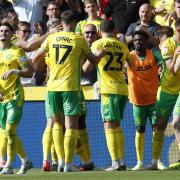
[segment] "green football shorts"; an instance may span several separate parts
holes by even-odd
[[[151,125],[155,125],[157,121],[156,114],[156,104],[150,104],[152,105],[147,105],[143,106],[133,105],[133,115],[136,127],[137,126],[146,126],[147,120],[148,116],[149,117],[151,124]]]
[[[17,100],[13,100],[6,103],[0,103],[0,122],[2,129],[5,129],[6,125],[6,123],[11,124],[18,124],[20,122],[22,115],[23,109],[24,99],[19,99]]]
[[[63,112],[65,116],[79,115],[81,113],[80,100],[80,92],[75,91],[65,92],[48,91],[48,95],[46,105],[47,107],[46,111],[46,115],[47,117],[54,116]]]
[[[48,120],[54,117],[54,115],[49,105],[49,102],[48,93],[46,94],[45,103],[45,108],[46,116],[47,120]]]
[[[161,118],[165,118],[163,119],[168,120],[172,113],[178,97],[178,95],[174,95],[170,94],[160,91],[160,92],[157,99],[156,107],[157,113],[157,117]]]
[[[110,94],[104,94],[102,95],[101,96],[101,111],[102,117],[104,121],[118,121],[123,119],[123,116],[126,103],[127,103],[128,97],[124,95]]]

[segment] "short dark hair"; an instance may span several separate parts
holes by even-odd
[[[31,26],[29,22],[25,21],[19,21],[18,24],[18,28],[22,26],[26,26],[30,28]]]
[[[149,37],[149,36],[145,31],[141,30],[136,30],[133,34],[133,39],[135,35],[140,35],[144,36],[148,41]]]
[[[78,20],[78,16],[76,11],[71,10],[67,10],[63,12],[61,16],[62,21],[67,24],[69,24],[73,22],[73,21],[77,21]]]
[[[115,27],[113,21],[109,20],[105,20],[101,23],[100,28],[102,32],[110,33],[114,31]]]
[[[57,5],[56,1],[50,1],[49,3],[48,1],[47,8],[51,5],[54,5],[58,7],[58,3]]]
[[[5,26],[9,28],[11,32],[13,32],[13,28],[12,27],[9,23],[2,23],[1,22],[0,27],[3,26]]]
[[[171,37],[175,34],[174,33],[173,29],[169,26],[161,26],[157,31],[158,36],[167,35],[167,37]]]

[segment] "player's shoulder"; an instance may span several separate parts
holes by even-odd
[[[175,37],[173,36],[174,37],[170,37],[165,40],[162,45],[162,47],[166,46],[167,47],[172,46],[170,45],[175,44]]]
[[[24,50],[16,45],[17,44],[12,44],[12,45],[9,49],[9,51],[13,52],[15,56],[23,53],[24,55]]]

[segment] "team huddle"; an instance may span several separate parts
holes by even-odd
[[[22,164],[18,174],[24,174],[28,170],[32,168],[32,162],[28,159],[16,130],[21,118],[24,100],[23,88],[21,84],[20,77],[31,77],[33,73],[33,69],[37,71],[40,68],[38,63],[44,60],[49,70],[49,75],[47,83],[47,91],[45,103],[45,108],[47,123],[42,139],[43,147],[43,162],[42,169],[49,172],[52,168],[49,162],[49,154],[52,154],[53,167],[59,172],[73,172],[72,165],[74,154],[78,154],[82,163],[79,168],[80,171],[94,170],[94,165],[91,160],[91,156],[87,130],[85,121],[86,117],[86,110],[85,101],[80,83],[81,71],[90,72],[95,65],[97,69],[99,91],[101,98],[101,111],[108,150],[112,161],[112,165],[104,170],[109,171],[115,171],[126,170],[126,165],[124,161],[124,135],[121,126],[125,107],[128,100],[133,104],[133,113],[136,129],[135,142],[137,159],[137,163],[132,170],[140,170],[145,169],[152,170],[163,169],[160,160],[160,156],[162,149],[164,134],[169,118],[173,111],[173,126],[175,135],[180,149],[180,69],[179,60],[180,50],[179,46],[180,42],[180,18],[176,20],[175,27],[176,35],[168,39],[162,44],[161,53],[156,49],[148,49],[147,46],[149,38],[149,34],[140,29],[136,29],[133,35],[133,40],[134,50],[130,52],[127,46],[116,38],[114,24],[109,20],[105,20],[98,24],[99,28],[90,23],[84,26],[84,31],[91,35],[95,31],[102,37],[88,45],[83,36],[75,32],[77,22],[77,16],[75,11],[67,10],[62,13],[61,17],[63,30],[49,35],[35,54],[30,63],[22,49],[15,46],[12,42],[13,33],[12,28],[8,23],[0,24],[0,73],[1,77],[0,82],[0,140],[0,154],[1,170],[0,174],[12,174],[13,170],[12,166],[16,153],[21,158]],[[153,129],[152,148],[152,163],[147,167],[143,167],[144,145],[144,139],[146,123],[149,117]],[[171,165],[170,168],[176,168],[180,167],[180,162]],[[128,83],[125,81],[124,74],[125,68],[127,71]],[[160,81],[159,79],[159,69],[163,67]],[[3,164],[5,155],[7,152],[7,161]]]

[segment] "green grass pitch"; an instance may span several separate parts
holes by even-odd
[[[129,171],[109,172],[101,171],[81,172],[64,173],[48,172],[43,172],[39,169],[33,169],[29,171],[28,170],[27,174],[21,175],[15,175],[17,174],[9,175],[0,175],[0,180],[10,180],[8,179],[15,180],[64,180],[180,180],[180,170],[162,171]],[[13,172],[16,173],[16,172],[17,171]]]

